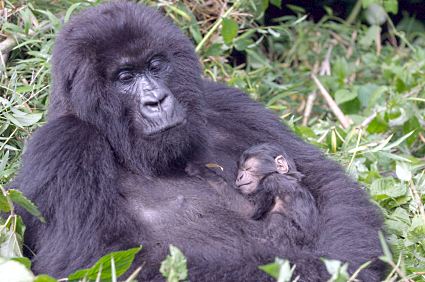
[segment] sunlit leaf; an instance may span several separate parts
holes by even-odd
[[[172,245],[170,245],[170,254],[166,258],[161,264],[160,270],[161,274],[165,277],[167,282],[176,282],[181,281],[187,279],[188,273],[187,266],[187,262],[185,257],[179,249]]]
[[[110,281],[113,276],[119,277],[125,273],[130,267],[133,261],[136,254],[140,251],[142,247],[138,247],[123,251],[119,251],[110,253],[104,256],[100,259],[90,268],[79,270],[68,276],[69,281],[74,281],[85,278],[87,279],[94,280],[96,279],[100,270],[102,271],[100,276],[102,281],[106,280]],[[112,270],[111,263],[113,257],[116,273],[112,274]]]
[[[45,221],[40,212],[34,203],[33,203],[28,199],[19,191],[14,189],[10,189],[9,191],[8,189],[8,195],[13,202],[17,204],[23,208],[28,212],[33,215],[37,217],[40,221],[45,222]]]
[[[224,18],[222,22],[222,28],[221,32],[223,39],[226,44],[230,45],[235,37],[237,36],[238,30],[238,24],[233,20],[228,18]]]

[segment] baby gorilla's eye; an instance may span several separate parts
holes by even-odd
[[[127,83],[131,82],[134,78],[135,76],[132,72],[128,71],[122,71],[120,72],[119,72],[118,76],[118,80],[123,83]]]

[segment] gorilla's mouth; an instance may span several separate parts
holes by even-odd
[[[153,137],[170,130],[184,125],[187,123],[187,113],[185,109],[171,94],[167,94],[161,101],[153,102],[145,102],[141,105],[139,110],[142,118],[143,118],[143,132],[146,137]]]
[[[183,118],[173,119],[168,122],[163,122],[154,126],[150,126],[145,130],[145,134],[150,137],[163,133],[171,129],[180,127],[185,125],[187,121],[186,117],[181,117]]]

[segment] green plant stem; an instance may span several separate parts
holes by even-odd
[[[239,0],[238,0],[221,16],[220,16],[211,28],[203,38],[200,43],[196,46],[195,51],[198,53],[205,44],[207,41],[213,34],[221,24],[224,18],[226,18],[234,9],[238,7],[238,6],[241,1]]]
[[[362,0],[357,0],[357,1],[352,10],[346,21],[347,26],[348,25],[351,25],[357,17],[361,10],[362,2]]]

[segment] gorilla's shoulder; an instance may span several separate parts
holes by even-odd
[[[248,113],[250,117],[254,117],[256,113],[263,115],[268,118],[275,119],[275,116],[271,112],[267,110],[259,103],[251,99],[247,94],[236,88],[225,85],[225,84],[208,80],[203,80],[203,85],[204,97],[210,109],[221,111],[228,111],[233,112],[239,116]]]
[[[230,123],[240,124],[241,122],[249,127],[248,135],[252,135],[252,128],[256,128],[260,130],[259,125],[259,116],[261,117],[260,121],[262,124],[261,129],[269,129],[260,134],[264,134],[276,131],[276,125],[280,131],[289,131],[284,127],[282,126],[277,116],[258,102],[250,98],[249,95],[234,87],[230,87],[224,84],[207,80],[203,80],[203,85],[204,97],[210,111],[212,109],[212,116],[227,120]]]
[[[241,103],[239,102],[251,103],[253,102],[248,95],[244,93],[240,90],[234,87],[230,87],[222,83],[213,81],[204,78],[203,83],[203,88],[205,95],[206,100],[213,100],[219,103],[221,99],[227,100],[232,103]]]
[[[50,121],[36,131],[28,142],[23,158],[24,167],[32,168],[37,167],[45,171],[51,169],[53,171],[61,168],[66,164],[72,164],[85,167],[96,160],[100,160],[103,158],[108,158],[112,155],[110,147],[105,137],[100,134],[95,127],[72,116],[65,116]]]

